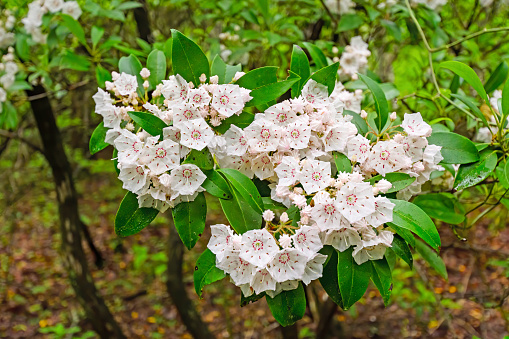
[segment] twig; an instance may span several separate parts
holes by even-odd
[[[34,144],[30,141],[12,132],[4,130],[0,130],[0,136],[11,139],[16,139],[26,144],[35,150],[39,152],[44,155],[44,151],[38,146]]]
[[[504,31],[509,31],[509,27],[500,27],[498,28],[484,29],[480,31],[473,33],[453,42],[437,48],[434,48],[430,49],[430,52],[433,53],[448,49],[457,45],[463,43],[463,42],[488,33],[494,33]]]
[[[328,7],[325,3],[324,0],[320,0],[322,5],[331,19],[333,23],[334,27],[334,32],[335,32],[338,25],[338,21],[337,19],[332,13]]]

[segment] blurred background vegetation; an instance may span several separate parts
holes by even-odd
[[[116,66],[120,57],[132,53],[143,59],[155,47],[168,53],[170,29],[178,29],[199,44],[211,61],[217,53],[229,64],[241,63],[244,70],[267,65],[279,66],[280,77],[286,77],[293,45],[309,42],[319,47],[329,61],[336,60],[352,37],[361,35],[372,51],[368,74],[382,84],[386,95],[398,113],[419,111],[429,120],[444,118],[443,127],[473,138],[477,122],[439,98],[429,100],[435,94],[426,50],[403,2],[382,8],[379,1],[356,0],[348,14],[331,11],[331,1],[307,0],[226,0],[216,1],[194,0],[79,1],[84,13],[80,20],[87,33],[95,26],[104,28],[105,34],[93,52],[85,50],[76,39],[55,22],[47,24],[50,34],[47,44],[35,47],[23,66],[29,81],[40,79],[50,100],[76,186],[80,217],[95,248],[83,245],[95,285],[125,336],[147,338],[191,337],[168,291],[178,277],[213,336],[240,338],[292,337],[296,334],[282,331],[270,314],[265,301],[241,308],[237,288],[225,280],[208,287],[202,300],[193,292],[192,273],[200,250],[205,248],[209,234],[203,235],[194,251],[184,253],[181,268],[169,214],[158,216],[151,226],[134,236],[122,240],[113,233],[113,219],[124,194],[111,161],[111,147],[91,156],[87,148],[90,135],[101,119],[95,114],[91,97],[98,86]],[[307,292],[309,309],[295,330],[300,338],[329,337],[346,338],[422,338],[501,338],[509,332],[509,306],[507,302],[509,279],[509,233],[506,208],[495,208],[473,225],[461,228],[438,222],[443,244],[441,255],[446,265],[448,279],[429,269],[418,256],[413,270],[400,263],[393,273],[394,282],[391,304],[385,308],[376,288],[370,288],[359,304],[344,312],[326,302],[320,286],[313,283]],[[20,93],[10,99],[15,109],[3,112],[0,119],[0,328],[1,337],[89,338],[98,336],[81,307],[62,264],[58,206],[52,171],[40,149],[40,140],[30,104],[35,99]],[[488,7],[481,7],[478,0],[452,0],[439,11],[420,6],[416,12],[432,48],[439,47],[482,29],[507,26],[508,6],[496,0]],[[509,53],[508,30],[492,34],[486,34],[432,54],[435,62],[455,59],[471,65],[484,83]],[[11,9],[19,19],[26,15],[28,0],[3,0],[0,9]],[[478,187],[467,191],[461,196],[466,206],[474,206],[486,196],[486,188]],[[435,70],[442,88],[451,88],[452,73]],[[218,213],[208,215],[207,224],[225,221],[217,207]],[[345,85],[350,89],[364,88],[353,81]],[[369,107],[371,98],[367,95],[362,105]],[[470,95],[468,86],[463,86],[464,94]],[[469,216],[473,220],[482,209]],[[216,202],[209,200],[210,211]]]

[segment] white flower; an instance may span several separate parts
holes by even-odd
[[[287,234],[282,234],[279,238],[278,240],[281,247],[286,248],[290,248],[292,244],[292,237],[291,237]]]
[[[375,170],[383,176],[387,173],[397,171],[411,166],[411,160],[405,153],[404,146],[392,140],[380,141],[372,147],[372,153],[366,163],[364,164],[370,168]]]
[[[279,249],[273,236],[265,229],[253,230],[248,231],[242,235],[242,242],[240,252],[240,257],[244,260],[258,267],[265,267],[272,259]]]
[[[401,143],[404,147],[407,156],[409,156],[413,162],[421,160],[423,155],[423,150],[428,144],[427,138],[422,137],[408,136],[403,139]]]
[[[298,115],[292,110],[291,104],[287,100],[277,104],[270,107],[264,112],[266,118],[272,122],[277,124],[281,126],[284,126],[290,123],[294,122]]]
[[[277,283],[275,291],[267,290],[266,293],[269,297],[273,298],[280,293],[284,291],[297,289],[299,285],[299,280],[290,280],[281,283]]]
[[[118,151],[118,155],[119,163],[134,163],[138,160],[142,153],[144,147],[144,143],[140,139],[138,136],[126,130],[122,130],[121,134],[115,139],[114,144],[115,147]]]
[[[227,154],[241,156],[247,153],[248,145],[245,135],[244,131],[235,125],[232,124],[229,129],[224,135],[226,142],[226,148]]]
[[[2,88],[0,86],[0,103],[5,102],[7,99],[7,95],[6,91]]]
[[[309,117],[306,115],[297,118],[291,123],[286,126],[285,131],[285,138],[288,142],[290,147],[294,149],[303,149],[308,146],[311,133],[311,129],[309,126]]]
[[[234,233],[230,226],[222,224],[210,225],[211,232],[211,236],[207,247],[210,251],[216,255],[216,262],[220,262],[223,260],[225,252],[229,251],[234,249],[233,240]]]
[[[196,165],[192,164],[183,164],[176,168],[171,171],[171,186],[172,190],[181,195],[191,195],[195,193],[204,181],[205,181],[206,177],[200,169]],[[172,195],[172,200],[174,197]]]
[[[125,96],[130,95],[136,92],[138,85],[136,76],[132,75],[122,72],[117,80],[113,81],[116,88],[120,95]]]
[[[387,193],[392,187],[392,183],[385,179],[382,179],[374,185],[377,189],[378,188],[381,193]]]
[[[300,280],[304,272],[307,262],[307,258],[303,253],[296,249],[286,248],[276,253],[272,260],[267,264],[267,269],[271,274],[277,282],[283,282],[289,280]]]
[[[143,166],[140,166],[136,164],[132,164],[126,163],[128,164],[123,164],[120,170],[119,178],[123,183],[122,188],[126,189],[134,193],[138,193],[145,185],[147,181],[147,175],[148,171],[145,170]]]
[[[443,156],[441,154],[441,146],[433,145],[428,145],[425,149],[423,153],[423,162],[426,164],[436,165],[441,161],[443,160]]]
[[[196,89],[190,89],[189,92],[188,96],[190,103],[191,103],[197,107],[203,107],[209,104],[211,99],[208,93],[203,87],[200,87]]]
[[[334,229],[327,231],[324,242],[325,245],[331,245],[337,250],[341,252],[345,251],[347,249],[352,246],[357,245],[361,245],[362,241],[358,233],[354,228],[350,227],[344,227],[340,229]]]
[[[170,170],[175,168],[179,166],[180,162],[180,148],[179,144],[169,139],[166,139],[161,142],[150,147],[146,147],[143,152],[143,156],[147,161],[147,165],[153,174],[159,175]]]
[[[304,85],[302,91],[302,95],[305,100],[314,107],[324,107],[330,103],[329,99],[328,90],[326,86],[315,81],[311,79]]]
[[[187,99],[189,90],[189,86],[187,82],[179,74],[170,76],[168,80],[162,80],[162,86],[160,90],[162,94],[167,101],[169,105],[169,107],[180,103]]]
[[[257,156],[251,160],[251,169],[258,178],[262,180],[272,177],[275,174],[273,164],[270,157],[267,153],[261,153]]]
[[[299,179],[303,187],[307,194],[314,193],[327,187],[331,177],[331,167],[330,163],[316,160],[307,160],[302,168]]]
[[[374,197],[375,205],[375,212],[365,217],[366,222],[375,227],[377,227],[386,223],[393,221],[393,211],[395,204],[388,199],[384,197]]]
[[[295,234],[291,236],[295,248],[300,251],[309,258],[312,258],[323,246],[319,234],[320,230],[318,227],[308,226],[302,226]]]
[[[201,120],[201,116],[198,109],[193,105],[189,103],[184,102],[177,105],[173,106],[172,110],[173,112],[173,125],[177,127],[183,122],[192,120],[200,118]]]
[[[234,283],[238,286],[243,284],[250,283],[256,270],[256,267],[248,262],[239,257],[239,251],[226,250],[223,256],[223,260],[216,264],[216,266],[224,271],[229,274]]]
[[[353,123],[347,122],[343,122],[335,125],[327,130],[323,138],[322,139],[325,145],[325,151],[329,152],[332,151],[337,151],[342,152],[345,148],[350,139],[357,134],[357,129]]]
[[[306,265],[304,272],[301,279],[307,286],[312,281],[317,279],[321,277],[323,272],[323,266],[327,258],[327,256],[319,253],[315,253],[312,258],[310,258]]]
[[[178,127],[180,128],[181,132],[181,139],[180,143],[183,145],[196,150],[201,150],[207,146],[213,139],[215,134],[205,120],[201,118],[188,121],[181,122]]]
[[[214,91],[211,106],[224,116],[229,117],[234,114],[238,114],[241,112],[245,105],[239,85],[229,84],[225,85],[217,85]]]
[[[368,139],[363,136],[359,134],[349,140],[347,146],[347,150],[348,158],[351,159],[355,156],[356,162],[363,163],[367,159],[370,154],[371,147]]]
[[[264,220],[267,222],[269,222],[273,220],[275,216],[274,212],[271,210],[265,210],[262,215]]]
[[[280,222],[285,223],[289,221],[289,217],[287,213],[288,212],[283,212],[280,217]]]
[[[336,14],[340,14],[340,15],[348,13],[352,11],[353,7],[355,7],[355,2],[351,0],[326,0],[325,3],[327,7],[332,13]]]
[[[401,126],[408,135],[413,136],[424,137],[428,137],[432,134],[432,129],[430,125],[423,121],[423,119],[420,113],[416,113],[412,114],[405,113],[403,122]]]
[[[322,191],[316,194],[313,200],[315,205],[311,209],[311,216],[321,230],[325,231],[329,229],[341,227],[342,223],[342,216],[339,210],[336,199],[331,198],[328,192]]]
[[[48,10],[53,13],[58,12],[61,10],[64,5],[64,1],[62,0],[45,0],[44,3],[44,7]]]
[[[340,213],[351,223],[358,221],[367,216],[375,212],[375,206],[372,186],[368,183],[364,182],[359,183],[347,182],[339,191],[337,197],[337,205],[340,210]]]
[[[244,132],[249,146],[253,151],[258,152],[267,152],[274,151],[277,149],[281,135],[281,128],[270,121],[266,119],[262,118],[252,122],[249,126],[245,128]]]
[[[76,20],[78,20],[82,13],[82,11],[79,5],[76,1],[68,1],[63,4],[62,11],[62,13],[69,15],[75,19]]]
[[[251,286],[256,294],[261,293],[265,291],[275,291],[276,287],[276,281],[268,271],[267,269],[263,268],[264,269],[257,270],[253,277],[252,276]]]
[[[393,233],[389,231],[380,231],[378,236],[364,240],[363,240],[361,244],[355,247],[352,254],[355,262],[359,265],[369,260],[377,260],[382,259],[385,253],[387,247],[391,247],[393,239]]]
[[[296,183],[298,179],[299,173],[299,161],[294,157],[285,156],[287,157],[283,157],[281,162],[274,170],[277,175],[279,179],[279,184],[282,185],[290,186]]]

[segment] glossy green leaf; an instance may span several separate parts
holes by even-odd
[[[345,14],[340,16],[340,19],[338,23],[337,32],[342,32],[351,30],[355,29],[359,27],[363,24],[363,20],[359,15],[355,14]]]
[[[489,176],[494,170],[497,165],[498,158],[495,152],[491,150],[486,150],[481,153],[481,159],[477,162],[471,164],[467,164],[461,165],[456,176],[454,184],[454,188],[457,190],[465,189],[466,188],[471,187],[481,182]]]
[[[412,268],[413,266],[413,257],[408,244],[400,235],[396,234],[395,233],[392,244],[392,250]]]
[[[231,126],[232,125],[234,125],[242,129],[243,129],[251,124],[254,120],[254,114],[248,113],[250,112],[243,112],[239,115],[235,114],[228,118],[222,121],[221,125],[217,127],[213,127],[213,129],[222,134],[226,133]]]
[[[231,83],[236,73],[242,71],[242,66],[240,63],[236,65],[226,65],[225,79],[224,82],[226,83]]]
[[[164,52],[155,49],[148,55],[147,62],[147,68],[150,72],[149,82],[150,86],[150,89],[155,89],[159,83],[166,78],[166,67],[167,69],[166,61],[166,57]]]
[[[348,309],[363,296],[367,289],[372,273],[371,263],[368,261],[358,266],[352,255],[353,248],[351,247],[343,252],[338,252],[338,264],[337,268],[338,274],[338,283],[341,296],[343,303],[342,307],[345,311]]]
[[[299,45],[294,45],[291,57],[291,61],[290,70],[296,74],[300,76],[300,80],[293,85],[291,89],[291,94],[292,98],[298,97],[301,93],[302,89],[305,84],[305,81],[309,78],[310,74],[310,65],[307,56]]]
[[[231,199],[232,196],[229,190],[228,184],[224,177],[220,175],[217,171],[213,170],[208,170],[203,173],[206,174],[207,178],[201,185],[208,193],[216,197],[223,199]]]
[[[219,170],[225,177],[228,181],[242,196],[247,203],[256,211],[261,214],[263,213],[264,209],[264,205],[261,196],[252,180],[238,170],[224,168]]]
[[[509,67],[505,61],[502,61],[497,67],[488,80],[484,86],[485,89],[487,93],[490,93],[495,90],[506,81],[507,77],[509,73]]]
[[[268,84],[251,91],[250,95],[254,98],[246,103],[246,107],[256,106],[261,105],[276,99],[283,95],[290,89],[292,85],[296,83],[301,78],[294,78],[274,83]]]
[[[506,120],[509,115],[509,79],[505,84],[502,93],[502,110],[503,116],[502,121],[506,121]]]
[[[434,132],[428,139],[429,144],[432,144],[442,146],[441,153],[443,157],[442,163],[451,164],[465,164],[474,162],[479,160],[479,153],[474,143],[465,137],[455,133],[447,132]]]
[[[200,75],[205,74],[209,78],[210,71],[208,59],[198,45],[178,31],[172,28],[172,63],[174,74],[180,74],[183,78],[189,82],[193,82],[196,87],[200,84]]]
[[[61,14],[62,20],[62,24],[69,29],[69,30],[78,40],[81,44],[86,45],[87,45],[84,29],[83,28],[79,22],[69,15],[65,14]]]
[[[328,256],[328,260],[325,262],[322,275],[323,276],[318,279],[329,297],[339,306],[343,309],[343,303],[340,292],[339,288],[338,275],[338,253],[333,247]]]
[[[242,307],[246,306],[251,303],[253,303],[261,299],[266,296],[265,292],[258,294],[253,293],[253,294],[247,297],[246,298],[242,292],[241,291],[241,295],[240,306]]]
[[[169,126],[166,123],[156,116],[152,114],[143,112],[136,111],[128,112],[129,116],[141,127],[148,133],[153,136],[163,136],[163,129]]]
[[[431,194],[418,195],[413,201],[414,204],[418,206],[432,218],[443,221],[450,224],[461,224],[465,219],[464,211],[458,210],[459,203],[457,199],[454,195],[447,193],[429,193]]]
[[[441,258],[437,253],[430,249],[427,245],[420,241],[416,241],[415,250],[422,256],[425,261],[429,263],[431,267],[437,271],[444,279],[448,279],[447,270],[445,264]]]
[[[304,289],[300,282],[297,289],[282,292],[272,298],[267,295],[266,300],[270,310],[276,321],[284,327],[292,325],[304,316],[306,308],[306,299]]]
[[[365,120],[361,118],[360,114],[349,110],[344,110],[343,113],[345,115],[349,115],[353,117],[351,121],[357,128],[358,132],[362,135],[366,135],[368,133],[369,129]]]
[[[393,222],[388,225],[394,224],[400,227],[411,231],[420,237],[436,250],[439,251],[441,244],[440,237],[435,225],[428,215],[424,211],[414,204],[406,201],[393,199],[389,199],[395,206],[393,212]]]
[[[204,231],[207,211],[206,199],[202,191],[197,196],[194,201],[188,202],[182,202],[176,205],[172,210],[173,220],[178,233],[183,243],[189,250],[193,248]]]
[[[106,134],[109,129],[105,127],[103,122],[101,122],[95,129],[92,134],[89,143],[89,148],[90,152],[92,155],[102,150],[108,146],[110,145],[104,141],[106,136]]]
[[[93,49],[94,47],[94,50],[101,39],[104,34],[105,31],[104,28],[96,26],[92,26],[91,33],[91,37]]]
[[[389,108],[386,97],[383,91],[380,87],[380,85],[370,78],[362,74],[358,74],[360,79],[365,83],[371,92],[372,92],[375,104],[375,109],[377,113],[377,116],[375,120],[376,126],[380,132],[384,128],[389,116]]]
[[[233,198],[229,199],[219,199],[222,209],[232,228],[239,234],[245,233],[247,231],[253,229],[259,229],[262,224],[262,215],[254,210],[247,202],[240,193],[240,192],[229,183],[229,189]]]
[[[368,180],[372,185],[378,182],[382,179],[384,179],[392,183],[392,187],[386,193],[393,193],[401,190],[407,187],[413,183],[417,179],[405,173],[399,173],[395,172],[393,173],[387,173],[384,178],[382,175],[378,175]]]
[[[262,199],[264,206],[264,210],[265,210],[269,209],[273,211],[278,210],[286,210],[287,208],[287,207],[280,203],[272,200],[271,198],[267,197],[262,197]]]
[[[115,232],[118,236],[124,237],[135,234],[139,232],[153,221],[159,212],[157,209],[151,208],[139,208],[137,195],[131,192],[127,192],[120,205],[116,215],[114,224]]]
[[[204,149],[200,151],[192,149],[183,162],[183,164],[193,164],[197,166],[203,170],[212,170],[214,167],[214,161],[213,157],[208,148],[204,148]]]
[[[371,279],[379,291],[383,299],[385,307],[389,302],[391,294],[392,280],[391,270],[387,261],[386,258],[383,258],[379,260],[372,260],[368,261],[372,267],[372,272]]]
[[[309,42],[303,42],[304,47],[308,50],[309,53],[317,68],[321,69],[327,66],[327,60],[323,52],[315,45]]]
[[[144,81],[139,73],[142,69],[142,65],[138,58],[135,55],[131,54],[126,57],[121,57],[119,61],[119,72],[128,74],[136,76],[138,81],[138,89],[140,93],[144,94],[143,83]]]
[[[449,69],[469,83],[485,102],[489,103],[489,100],[483,85],[479,78],[473,69],[467,65],[457,61],[445,61],[440,64],[440,67],[443,68]]]
[[[463,102],[470,110],[473,114],[483,122],[485,126],[489,127],[489,125],[485,116],[471,99],[465,96],[457,94],[451,94],[451,96]]]
[[[226,67],[227,65],[221,58],[219,54],[214,57],[214,58],[211,65],[211,76],[217,75],[218,77],[218,83],[220,84],[224,84],[225,82]]]
[[[502,162],[500,162],[496,169],[496,173],[497,177],[498,178],[500,183],[504,188],[509,189],[509,160],[508,162],[507,159]]]
[[[197,261],[195,267],[194,273],[193,275],[195,291],[201,298],[202,294],[203,288],[207,285],[211,284],[224,278],[226,275],[222,270],[216,267],[216,256],[207,248],[200,256]]]
[[[105,82],[107,81],[111,81],[112,79],[111,73],[103,67],[101,65],[97,65],[96,68],[96,80],[99,87],[105,87]]]
[[[333,152],[334,160],[338,172],[344,172],[351,173],[352,171],[352,166],[351,162],[345,154],[337,152]]]
[[[254,90],[263,86],[277,82],[277,73],[278,67],[270,66],[262,67],[250,71],[243,75],[240,79],[236,81],[236,84],[242,87],[247,89]]]
[[[60,67],[66,69],[72,69],[78,71],[88,71],[91,66],[91,62],[87,58],[82,55],[75,54],[75,53],[67,49],[63,54],[60,60]]]
[[[327,86],[329,96],[333,91],[336,83],[337,73],[339,67],[339,63],[335,63],[320,69],[309,78],[319,83]]]

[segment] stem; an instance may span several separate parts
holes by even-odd
[[[433,53],[448,49],[464,42],[465,41],[475,38],[484,34],[491,33],[493,33],[505,31],[509,31],[509,27],[500,27],[498,28],[484,29],[480,31],[473,33],[453,42],[437,48],[434,48],[430,49],[430,52]]]

